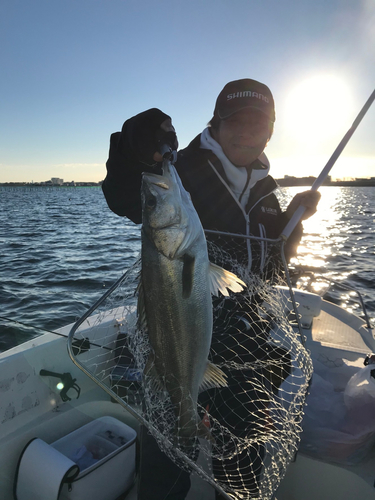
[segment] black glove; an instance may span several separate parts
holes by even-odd
[[[166,120],[171,118],[157,108],[152,108],[133,117],[125,122],[121,133],[126,136],[127,143],[132,150],[138,161],[150,166],[156,163],[153,157],[155,153],[159,151],[160,144],[166,143],[172,147],[172,149],[177,149],[178,144],[175,132],[167,132],[160,128],[162,123]]]

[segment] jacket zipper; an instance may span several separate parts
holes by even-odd
[[[216,174],[221,181],[227,189],[234,200],[240,209],[244,216],[246,224],[246,236],[250,236],[250,213],[256,205],[265,198],[270,195],[273,191],[270,192],[258,199],[256,203],[251,207],[247,214],[239,201],[232,191],[230,187],[223,177],[222,177],[213,164],[210,160],[207,161]],[[252,259],[252,253],[250,239],[246,237],[246,244],[247,248],[248,258],[247,270],[251,271]],[[265,258],[264,250],[265,250],[263,243],[266,243],[261,241],[261,269],[263,269]],[[266,237],[266,233],[265,229],[263,225],[259,224],[260,234],[261,237]],[[263,229],[261,229],[261,225]]]
[[[210,160],[207,161],[216,174],[227,189],[237,205],[240,209],[244,216],[246,223],[246,236],[250,236],[250,220],[249,216],[239,202],[237,198],[234,194],[225,180],[219,173]],[[249,238],[246,238],[246,244],[247,248],[248,260],[247,269],[250,271],[252,263],[252,255],[251,246]]]
[[[261,248],[261,256],[260,267],[260,271],[263,271],[265,265],[265,261],[267,252],[267,243],[266,241],[262,241],[260,242]],[[265,228],[263,224],[259,224],[259,231],[260,235],[262,238],[266,238],[266,232]]]

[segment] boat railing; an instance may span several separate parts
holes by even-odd
[[[362,294],[356,288],[351,285],[350,286],[338,281],[323,275],[318,275],[310,271],[301,270],[300,272],[294,273],[294,279],[296,279],[296,274],[300,278],[303,276],[307,276],[312,278],[316,282],[327,282],[329,286],[322,295],[324,298],[334,286],[336,286],[344,290],[354,293],[357,297],[362,310],[363,315],[366,323],[366,328],[372,331],[372,328],[370,320]]]

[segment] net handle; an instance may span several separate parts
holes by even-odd
[[[375,99],[375,90],[374,90],[359,113],[352,125],[343,138],[335,150],[325,166],[311,187],[311,191],[317,191],[326,178],[331,169],[347,144],[358,126]],[[306,209],[307,208],[301,205],[296,210],[281,234],[281,238],[286,241],[300,220]]]

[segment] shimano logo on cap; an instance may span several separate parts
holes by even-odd
[[[231,100],[232,99],[244,97],[254,97],[266,102],[267,103],[269,103],[269,99],[265,96],[264,95],[257,92],[249,91],[241,91],[243,92],[238,92],[232,93],[227,95],[227,101]]]

